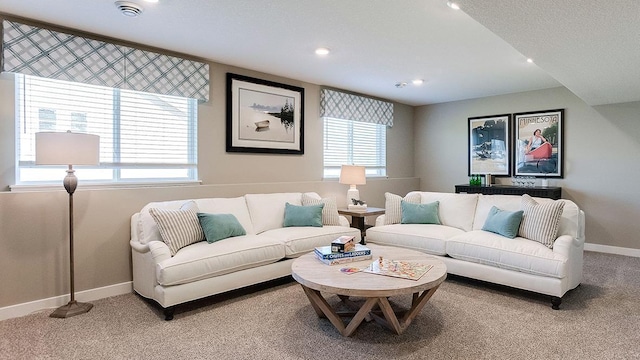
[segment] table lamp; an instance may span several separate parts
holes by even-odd
[[[74,281],[74,253],[73,246],[74,242],[73,207],[73,194],[77,186],[77,178],[74,173],[73,165],[95,165],[99,163],[100,138],[96,135],[69,132],[41,132],[35,134],[36,165],[68,165],[67,174],[63,181],[64,186],[69,195],[69,241],[70,263],[70,302],[56,309],[50,316],[57,318],[66,318],[88,312],[94,306],[89,303],[80,303],[75,300]]]
[[[344,184],[351,185],[347,193],[347,202],[349,210],[356,209],[362,209],[367,207],[363,204],[354,204],[352,199],[359,201],[360,199],[359,192],[355,185],[362,185],[366,184],[365,166],[347,165],[342,165],[340,174],[339,183]]]

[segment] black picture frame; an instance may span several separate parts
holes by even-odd
[[[226,152],[289,154],[304,155],[304,88],[231,73],[227,73],[226,142]]]
[[[514,161],[513,168],[515,176],[527,176],[557,178],[563,178],[564,162],[564,109],[533,111],[513,114],[514,122]],[[530,143],[540,142],[535,148],[531,149]],[[534,135],[539,129],[541,138]]]
[[[511,124],[511,114],[500,114],[498,115],[493,115],[473,117],[468,118],[468,175],[481,175],[490,174],[494,176],[510,176],[511,164],[510,128]]]

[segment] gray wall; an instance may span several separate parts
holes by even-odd
[[[588,243],[636,249],[640,249],[640,220],[640,193],[637,186],[640,175],[638,156],[640,152],[640,102],[593,107],[586,104],[567,89],[559,88],[416,107],[415,122],[415,175],[420,178],[421,190],[454,192],[454,185],[468,183],[467,168],[468,132],[467,121],[469,117],[561,108],[565,108],[564,139],[564,179],[550,179],[550,185],[563,186],[563,198],[572,199],[586,212],[586,239]],[[497,178],[500,183],[510,184],[510,178]]]
[[[75,248],[76,292],[131,281],[130,236],[130,216],[152,201],[206,197],[238,196],[249,193],[301,191],[315,191],[324,196],[335,196],[340,205],[345,205],[347,186],[334,181],[322,181],[322,123],[318,115],[319,94],[320,86],[214,63],[211,63],[211,101],[199,105],[199,174],[202,186],[152,187],[130,189],[116,188],[97,190],[78,189],[74,196],[75,216]],[[67,232],[68,196],[60,184],[59,190],[32,192],[10,192],[7,187],[14,182],[15,162],[14,94],[13,75],[0,74],[0,190],[0,247],[0,307],[68,294],[68,237]],[[288,155],[234,154],[225,152],[225,75],[227,71],[302,87],[305,89],[305,154],[301,156]],[[395,126],[387,131],[388,155],[388,179],[374,179],[359,188],[363,199],[373,206],[384,207],[384,191],[402,194],[419,188],[419,180],[413,175],[413,126],[414,108],[396,103],[394,107]]]

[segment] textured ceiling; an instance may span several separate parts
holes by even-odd
[[[640,101],[640,1],[636,0],[510,0],[507,7],[504,0],[458,0],[465,12],[522,53],[534,59],[537,65],[587,103],[593,105]]]
[[[602,15],[602,8],[611,2],[570,0],[561,2],[544,0],[528,1],[513,0],[508,3],[522,3],[516,8],[506,8],[502,0],[460,1],[464,11],[455,11],[447,7],[445,0],[191,0],[162,0],[155,4],[132,0],[144,7],[144,13],[139,18],[129,18],[120,14],[111,0],[0,0],[0,12],[193,55],[214,61],[321,85],[325,85],[389,99],[412,105],[421,105],[556,87],[564,85],[588,102],[601,103],[640,100],[640,85],[621,71],[637,58],[638,49],[628,50],[634,53],[631,59],[618,59],[619,51],[610,48],[605,56],[600,46],[631,48],[632,35],[623,39],[627,43],[618,43],[617,32],[633,31],[632,17],[638,18],[636,0],[613,0],[626,5],[610,17]],[[567,19],[567,3],[579,3],[600,11],[578,11]],[[323,59],[315,55],[313,50],[319,46],[329,47],[333,52]],[[416,77],[426,80],[422,86],[413,86],[410,81]],[[396,82],[409,82],[405,88],[395,88]],[[607,84],[626,84],[615,91]],[[527,56],[536,58],[536,64],[526,63]],[[600,29],[591,36],[584,32],[594,28]],[[535,33],[522,28],[536,28]],[[580,64],[572,67],[578,56]],[[597,19],[598,25],[588,26]],[[636,30],[634,46],[638,44]],[[595,43],[584,41],[597,38]]]

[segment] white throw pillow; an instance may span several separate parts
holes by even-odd
[[[302,197],[302,205],[306,206],[324,204],[322,211],[322,225],[340,226],[339,215],[335,198],[327,198],[317,199],[303,192]]]
[[[540,204],[527,194],[522,196],[522,210],[524,211],[522,221],[519,228],[518,235],[525,238],[539,242],[552,249],[558,231],[560,218],[562,214],[565,203],[561,201],[548,202]]]
[[[176,210],[153,208],[148,209],[150,214],[156,222],[160,233],[163,240],[168,246],[172,256],[176,254],[179,249],[205,239],[197,214],[199,209],[194,201],[189,201],[183,205],[180,209]]]
[[[421,203],[421,197],[420,193],[409,193],[403,199],[401,196],[386,192],[385,195],[385,212],[384,225],[397,224],[401,223],[402,216],[402,212],[401,201],[417,204]]]

